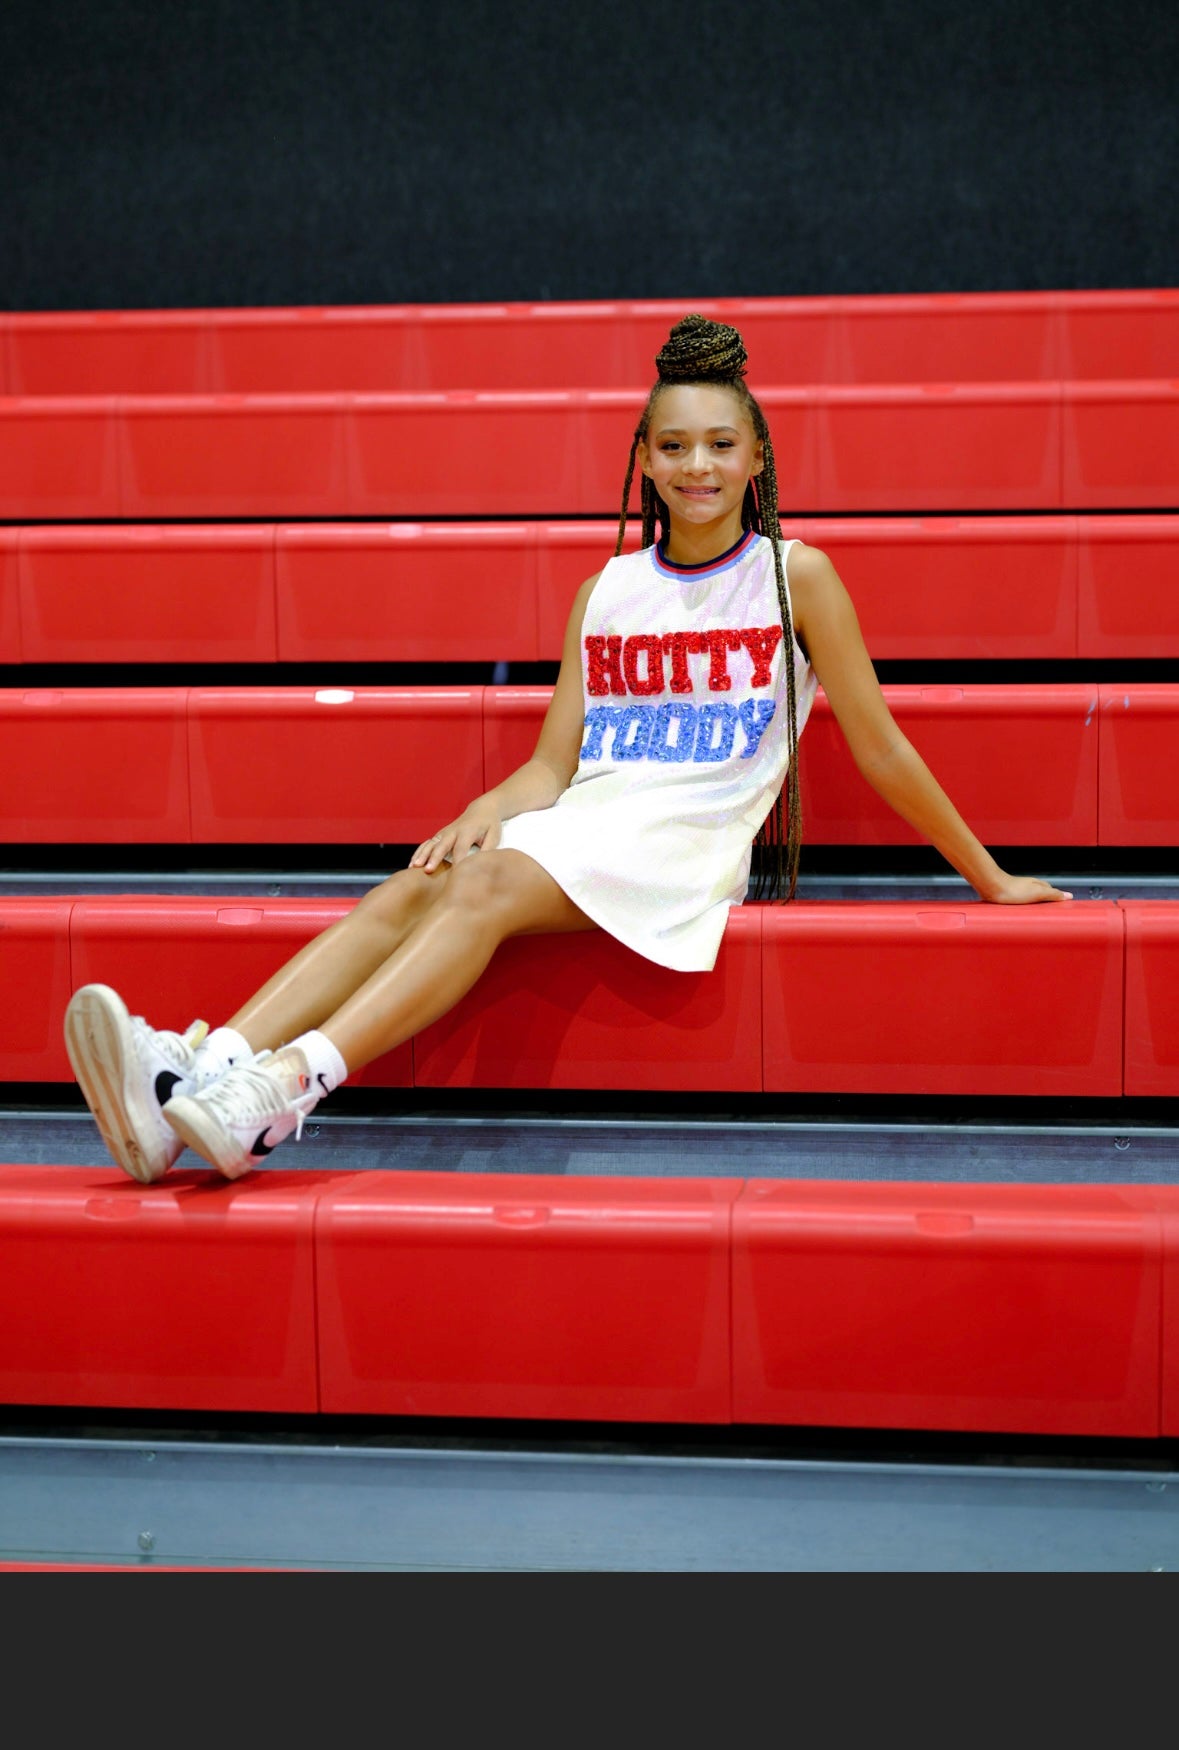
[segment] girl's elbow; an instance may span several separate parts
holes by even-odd
[[[912,750],[904,737],[873,744],[870,748],[863,750],[853,749],[853,757],[859,774],[874,788],[887,784],[892,776],[903,767],[906,753]]]

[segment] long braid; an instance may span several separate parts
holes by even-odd
[[[793,898],[796,890],[802,838],[802,819],[798,764],[797,698],[792,617],[782,558],[775,461],[761,406],[750,396],[755,412],[755,431],[762,437],[764,462],[762,474],[753,481],[758,507],[760,531],[771,540],[778,600],[783,629],[789,734],[789,762],[786,778],[786,807],[783,811],[783,796],[780,790],[763,831],[763,842],[773,847],[775,884],[784,901]],[[759,870],[754,894],[761,898],[765,883],[765,868]]]
[[[616,557],[621,554],[625,537],[628,515],[628,507],[637,447],[645,436],[650,407],[649,403],[632,440],[623,492],[619,524],[615,552]],[[654,544],[660,503],[650,477],[643,475],[640,491],[640,505],[642,521],[641,546],[648,547]]]
[[[771,438],[763,410],[744,381],[748,356],[738,330],[695,314],[678,321],[655,360],[658,378],[649,395],[633,435],[623,491],[615,555],[621,554],[627,526],[629,500],[638,446],[646,437],[654,405],[662,389],[669,384],[704,384],[730,388],[746,408],[763,451],[763,471],[749,482],[742,508],[742,525],[766,536],[771,542],[778,602],[783,633],[783,659],[786,677],[789,737],[789,762],[785,785],[785,805],[780,791],[755,841],[773,851],[773,889],[784,902],[795,896],[802,839],[802,818],[798,768],[798,738],[794,631],[781,551],[776,469]],[[641,487],[642,548],[655,543],[657,522],[666,529],[662,503],[649,476],[643,475]],[[770,883],[764,863],[758,870],[753,891],[761,899]]]

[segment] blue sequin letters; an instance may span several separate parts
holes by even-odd
[[[697,707],[685,701],[669,701],[660,705],[592,706],[585,716],[585,737],[580,756],[583,763],[607,758],[605,739],[608,730],[613,736],[607,757],[627,761],[650,758],[666,762],[720,763],[732,756],[738,724],[742,730],[745,744],[740,750],[740,758],[753,758],[776,711],[775,700],[745,700],[737,707],[725,702],[711,701]]]

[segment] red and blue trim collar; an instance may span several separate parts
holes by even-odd
[[[705,579],[729,569],[740,561],[760,537],[754,529],[747,529],[733,546],[714,559],[696,564],[683,564],[671,561],[665,555],[662,542],[657,542],[650,550],[654,566],[661,574],[671,577],[690,577],[696,579]]]

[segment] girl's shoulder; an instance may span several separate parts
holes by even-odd
[[[842,636],[849,636],[848,627],[854,627],[859,637],[855,611],[849,593],[829,556],[823,549],[798,541],[790,550],[786,563],[787,580],[795,629],[804,649],[809,650],[808,633],[822,627],[836,628]]]
[[[823,549],[809,544],[800,539],[794,539],[786,556],[786,577],[792,599],[797,600],[823,594],[830,590],[833,581],[838,584],[838,576],[828,555]]]
[[[796,579],[801,583],[830,563],[825,552],[820,548],[810,545],[800,538],[783,538],[782,546],[787,549],[787,571],[788,581],[792,587]]]

